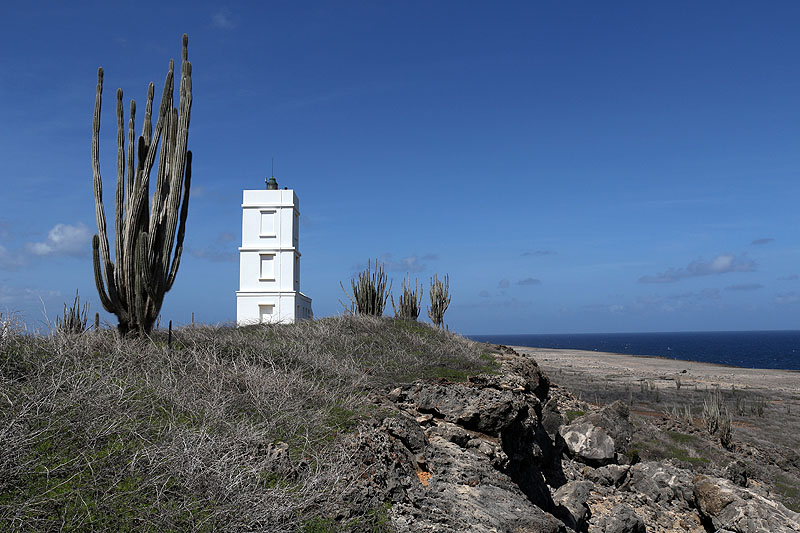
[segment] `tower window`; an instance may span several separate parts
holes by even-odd
[[[274,305],[270,304],[261,304],[258,306],[259,310],[259,317],[260,323],[267,323],[272,321],[274,310]]]
[[[260,260],[260,280],[275,281],[275,254],[259,254]]]
[[[276,210],[262,210],[260,213],[260,237],[276,237]]]

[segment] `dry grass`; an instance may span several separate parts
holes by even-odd
[[[478,344],[415,322],[364,317],[340,317],[298,324],[242,328],[220,327],[189,327],[177,331],[170,351],[163,331],[146,340],[121,340],[112,332],[35,336],[9,325],[0,340],[0,530],[23,531],[80,530],[151,531],[292,531],[308,529],[336,511],[330,507],[343,488],[337,481],[351,462],[338,445],[342,436],[366,417],[381,416],[367,396],[370,391],[420,377],[459,376],[487,369]],[[386,511],[361,509],[362,518],[350,522],[350,529],[377,527]]]

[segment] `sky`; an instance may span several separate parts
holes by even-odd
[[[0,15],[0,312],[14,314],[35,331],[54,321],[77,291],[110,325],[117,322],[99,304],[92,273],[91,236],[96,233],[90,153],[91,127],[97,67],[105,68],[105,87],[100,144],[106,213],[113,213],[116,138],[113,91],[118,87],[142,106],[151,80],[159,96],[170,58],[180,59],[181,34],[188,32],[194,102],[188,141],[195,158],[185,248],[176,283],[164,300],[163,322],[231,323],[235,318],[242,189],[262,189],[273,159],[278,185],[294,189],[300,200],[301,290],[312,298],[316,318],[343,313],[341,287],[372,258],[383,262],[397,295],[406,272],[427,287],[431,276],[449,274],[452,300],[444,322],[463,334],[568,333],[798,329],[800,306],[800,67],[800,3],[723,1],[361,2],[144,2],[4,2]]]

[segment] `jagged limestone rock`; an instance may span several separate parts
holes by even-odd
[[[595,464],[605,464],[613,461],[615,457],[615,445],[613,440],[608,434],[606,430],[589,423],[574,423],[560,428],[559,432],[565,443],[570,454],[580,461]]]
[[[800,513],[793,512],[781,504],[763,497],[746,488],[739,487],[727,480],[699,475],[692,480],[694,502],[704,521],[718,531],[729,531],[739,533],[783,533],[800,531]]]

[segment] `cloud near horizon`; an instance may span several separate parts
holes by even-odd
[[[743,284],[738,284],[732,285],[725,287],[725,290],[734,291],[747,291],[758,290],[764,288],[764,285],[756,283],[745,283]]]
[[[688,278],[703,276],[736,272],[755,272],[757,266],[755,262],[744,255],[738,257],[731,254],[721,254],[709,262],[698,260],[690,262],[686,267],[680,268],[670,268],[666,271],[655,275],[641,276],[638,281],[640,283],[673,283]]]
[[[88,228],[85,224],[81,223],[74,225],[58,223],[48,233],[46,240],[42,242],[32,242],[25,245],[26,251],[35,255],[41,256],[54,255],[65,255],[77,257],[87,255],[91,248],[91,241],[92,235]]]
[[[427,270],[427,266],[426,261],[434,260],[438,259],[438,255],[429,253],[422,256],[414,254],[395,260],[392,253],[383,253],[379,259],[379,263],[383,264],[386,271],[395,272],[399,272],[418,273]]]
[[[800,302],[800,294],[794,291],[784,293],[780,293],[775,296],[775,302],[778,304],[795,304]]]
[[[556,252],[552,250],[536,250],[532,251],[527,251],[522,254],[522,257],[534,256],[538,256],[557,255],[557,252]]]

